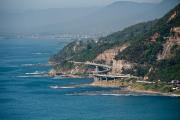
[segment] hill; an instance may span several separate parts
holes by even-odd
[[[108,64],[113,67],[112,72],[115,73],[119,73],[130,74],[142,77],[144,77],[144,79],[155,80],[170,81],[176,79],[180,79],[180,3],[174,9],[169,12],[163,17],[150,22],[140,23],[129,27],[123,30],[99,39],[100,40],[74,41],[68,45],[58,53],[50,58],[50,62],[55,63],[60,63],[59,69],[67,66],[67,61],[71,60],[78,61],[90,61],[103,62],[104,64]]]

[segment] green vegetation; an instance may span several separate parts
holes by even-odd
[[[137,90],[143,90],[141,91],[145,90],[148,91],[152,91],[166,93],[171,93],[180,94],[180,93],[179,89],[175,90],[173,90],[174,86],[166,83],[156,83],[152,84],[140,83],[133,83],[131,86],[132,89]]]
[[[154,66],[156,66],[156,69],[149,75],[151,80],[158,79],[160,79],[164,81],[168,81],[167,82],[171,80],[179,80],[180,78],[180,47],[175,45],[174,48],[173,46],[171,52],[172,50],[173,54],[172,52],[173,56],[171,59],[163,60],[160,61],[155,64]]]
[[[66,61],[64,62],[61,63],[61,64],[54,66],[54,69],[57,70],[65,70],[72,69],[76,66],[72,63],[70,63]]]

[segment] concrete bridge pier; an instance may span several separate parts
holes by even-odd
[[[108,78],[106,76],[106,82],[108,82]]]
[[[98,77],[94,77],[94,80],[95,82],[100,80],[99,79]]]
[[[116,78],[114,78],[114,83],[116,80]]]
[[[97,74],[99,71],[99,70],[98,66],[96,66],[95,71]]]

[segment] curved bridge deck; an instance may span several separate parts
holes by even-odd
[[[75,64],[81,64],[90,65],[98,67],[101,67],[105,69],[106,70],[100,71],[96,71],[92,74],[96,79],[101,78],[99,79],[106,78],[106,80],[109,79],[126,78],[133,78],[137,79],[138,77],[130,75],[118,74],[120,75],[115,74],[117,75],[111,74],[104,74],[102,73],[106,73],[110,71],[111,71],[112,67],[104,64],[99,64],[92,62],[81,62],[69,61]]]

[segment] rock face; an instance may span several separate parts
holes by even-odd
[[[48,75],[54,77],[52,76],[56,76],[56,71],[54,69],[50,70],[50,72],[48,74]]]
[[[168,22],[169,22],[175,18],[177,14],[177,12],[175,10],[174,12],[170,17],[168,20]]]
[[[175,45],[180,45],[180,27],[175,27],[171,29],[171,33],[175,34],[171,36],[166,38],[166,40],[167,38],[166,43],[163,44],[163,50],[161,54],[160,52],[157,56],[157,60],[162,60],[171,58],[173,55],[171,53],[171,48]]]
[[[157,60],[169,59],[171,56],[171,48],[173,47],[174,43],[173,41],[172,43],[172,38],[169,38],[163,46],[163,52],[159,54],[158,53]]]
[[[113,75],[114,74],[122,73],[123,71],[123,69],[129,69],[133,68],[133,64],[127,61],[123,60],[113,60],[112,71]]]
[[[156,42],[157,38],[159,38],[160,35],[157,31],[152,37],[151,35],[150,41],[152,42]]]
[[[163,50],[161,54],[160,52],[157,56],[157,60],[162,60],[171,58],[173,55],[171,53],[171,48],[175,45],[180,45],[180,28],[178,25],[177,27],[171,28],[170,33],[172,34],[174,34],[169,37],[163,38],[166,39],[166,43],[163,44]],[[174,11],[174,12],[169,18],[167,22],[169,22],[176,18],[177,16],[177,11]]]
[[[116,47],[112,49],[107,50],[100,54],[96,57],[95,61],[105,61],[107,65],[108,64],[112,64],[113,61],[116,55],[120,52],[121,52],[126,49],[129,45],[127,44],[123,44],[122,46],[118,47]]]
[[[129,45],[127,44],[123,44],[122,46],[116,47],[112,49],[107,50],[100,54],[96,57],[95,61],[105,61],[106,64],[111,65],[112,65],[112,74],[118,74],[122,73],[123,69],[128,69],[132,68],[133,65],[128,62],[124,60],[115,60],[115,56],[119,53],[126,49]]]
[[[178,45],[180,45],[180,27],[174,27],[172,30],[173,33],[174,31],[175,43]]]

